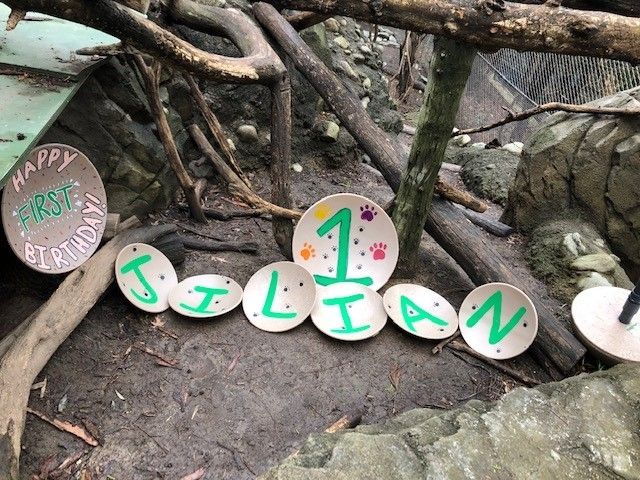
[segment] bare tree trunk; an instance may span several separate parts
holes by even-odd
[[[279,8],[302,9],[330,15],[344,15],[375,24],[387,25],[407,30],[451,38],[486,49],[508,48],[523,51],[543,51],[564,54],[609,58],[627,61],[635,64],[640,63],[640,19],[625,17],[609,13],[577,10],[560,7],[554,2],[547,2],[542,5],[530,5],[503,1],[449,0],[388,0],[382,1],[360,0],[272,0]]]
[[[193,218],[202,223],[207,223],[207,220],[202,211],[202,206],[195,189],[195,184],[186,170],[179,155],[159,94],[160,63],[155,62],[153,67],[147,66],[141,55],[135,55],[136,64],[144,80],[145,85],[145,89],[152,113],[164,151],[171,166],[185,195],[186,200],[190,208],[190,212]]]
[[[281,79],[271,87],[271,163],[270,167],[271,173],[271,200],[273,204],[288,209],[292,208],[290,181],[291,183],[291,136],[292,130],[291,107],[291,86],[288,73],[285,73]],[[292,220],[281,217],[274,217],[272,223],[274,237],[282,253],[287,259],[292,260],[292,242],[294,227]]]
[[[18,327],[17,334],[0,359],[0,480],[18,480],[18,474],[21,438],[23,431],[29,394],[33,381],[59,346],[72,332],[102,295],[114,279],[114,262],[119,251],[128,244],[136,242],[153,243],[155,240],[175,233],[175,226],[162,225],[142,228],[125,232],[118,235],[99,250],[87,262],[68,275],[48,301],[26,321]]]
[[[418,249],[434,192],[434,188],[443,159],[446,147],[451,135],[459,105],[476,53],[476,49],[453,40],[437,37],[434,42],[434,50],[427,85],[415,135],[411,148],[407,168],[398,191],[393,217],[398,233],[400,252],[399,266],[401,275],[410,276],[414,273]]]

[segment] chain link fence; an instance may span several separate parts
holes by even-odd
[[[517,112],[548,102],[585,103],[640,85],[640,68],[621,61],[534,52],[518,52],[507,48],[492,54],[477,54],[460,107],[457,122],[459,128],[469,128],[489,124],[503,118],[507,113],[506,109]],[[543,114],[521,122],[514,122],[489,131],[472,135],[474,141],[488,142],[496,138],[503,144],[515,141],[526,141],[548,114]]]

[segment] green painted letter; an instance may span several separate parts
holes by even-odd
[[[401,312],[408,329],[416,333],[416,330],[413,324],[422,320],[427,319],[439,326],[448,326],[447,322],[431,314],[415,304],[412,300],[401,294],[400,299]],[[410,312],[411,309],[414,312]]]
[[[146,296],[138,294],[134,289],[130,289],[132,295],[142,303],[153,304],[158,301],[158,297],[156,293],[140,270],[140,267],[151,260],[151,256],[147,254],[136,258],[121,267],[121,273],[125,274],[133,271],[148,295]]]
[[[369,329],[371,325],[367,325],[358,327],[354,327],[348,312],[347,304],[364,299],[364,294],[356,294],[350,296],[327,299],[323,299],[323,303],[328,306],[337,305],[339,306],[341,316],[344,324],[344,328],[338,329],[332,329],[330,332],[342,334],[347,334],[360,332]]]
[[[183,303],[180,303],[180,307],[193,312],[198,313],[206,314],[210,314],[217,313],[214,311],[208,311],[207,308],[210,305],[211,301],[215,295],[226,295],[230,291],[226,289],[222,289],[210,288],[202,286],[196,286],[193,290],[199,293],[206,294],[202,301],[197,307],[193,307]]]
[[[293,318],[297,316],[297,312],[291,312],[287,313],[283,312],[276,312],[272,311],[273,303],[276,293],[279,275],[279,273],[274,270],[271,275],[271,279],[267,296],[265,303],[262,310],[262,314],[268,317],[282,319],[289,319]]]
[[[494,345],[503,340],[515,327],[526,313],[526,309],[524,306],[520,307],[504,327],[501,327],[502,299],[502,292],[498,290],[486,300],[484,304],[467,320],[467,327],[474,327],[484,316],[488,312],[493,309],[492,322],[489,338],[489,344]]]

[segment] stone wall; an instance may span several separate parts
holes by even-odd
[[[635,275],[640,269],[640,171],[640,118],[581,114],[556,113],[550,117],[526,144],[503,220],[528,233],[548,220],[580,217],[593,225],[609,243],[614,253],[622,259],[628,271]],[[603,106],[615,106],[640,107],[640,87],[595,102]]]

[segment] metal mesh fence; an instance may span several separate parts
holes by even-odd
[[[461,101],[457,122],[458,128],[469,128],[489,124],[504,117],[507,109],[517,112],[545,103],[554,101],[581,104],[640,85],[640,68],[620,61],[534,52],[518,52],[507,48],[492,54],[479,54],[475,60],[465,93]],[[515,122],[493,130],[473,135],[473,140],[487,142],[497,138],[502,144],[514,141],[525,141],[547,115],[540,115],[521,122]]]

